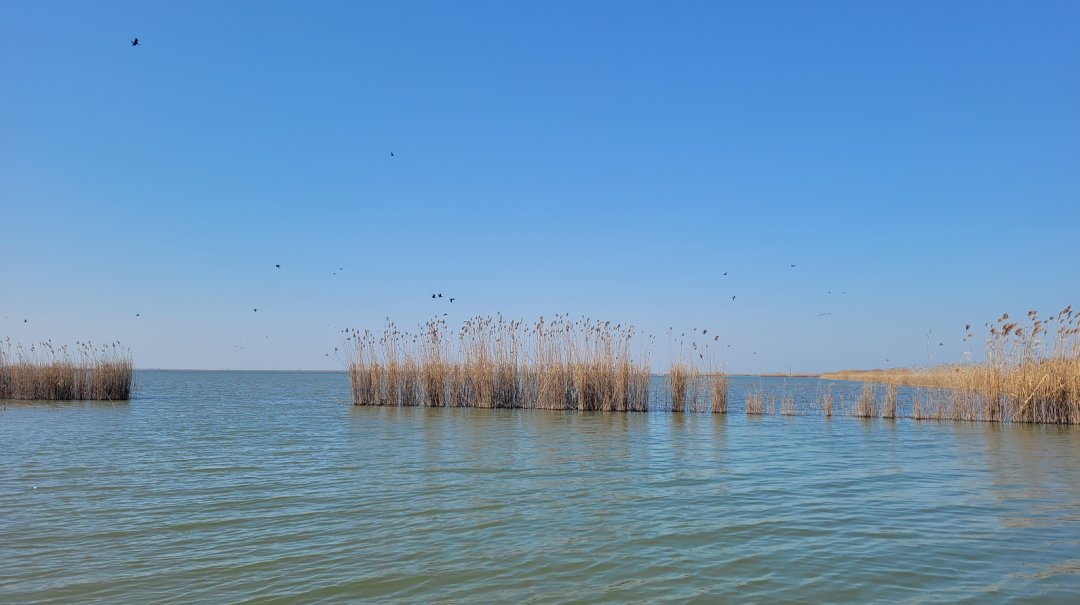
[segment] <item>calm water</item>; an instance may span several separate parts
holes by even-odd
[[[652,414],[589,414],[536,411],[352,408],[342,374],[141,372],[138,399],[126,405],[7,403],[0,416],[0,603],[182,603],[516,602],[1080,602],[1080,429],[880,420]],[[733,399],[745,388],[779,388],[780,382],[734,378]],[[820,390],[817,380],[787,381],[788,390]]]

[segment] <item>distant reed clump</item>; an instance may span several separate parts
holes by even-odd
[[[5,339],[0,345],[0,399],[37,400],[126,400],[130,398],[134,383],[134,368],[130,353],[117,342],[96,347],[90,343],[80,342],[73,348],[66,346],[53,346],[51,340],[25,347]]]
[[[1061,424],[1080,424],[1080,315],[1069,306],[1055,316],[1044,319],[1034,310],[1028,312],[1026,322],[1012,321],[1007,312],[988,325],[984,361],[977,363],[948,364],[922,368],[841,372],[821,375],[824,378],[887,383],[885,416],[896,415],[895,385],[900,384],[918,388],[912,395],[911,418],[924,419]],[[965,329],[965,344],[973,337],[969,324]],[[859,416],[866,410],[860,399]]]
[[[559,316],[549,323],[542,318],[533,324],[496,317],[471,318],[453,332],[442,319],[429,321],[414,334],[402,332],[390,321],[380,336],[368,331],[346,330],[349,373],[354,405],[502,408],[530,408],[593,411],[649,411],[649,374],[648,347],[640,343],[634,327],[583,319],[575,321]]]

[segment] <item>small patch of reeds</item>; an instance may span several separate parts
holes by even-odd
[[[753,391],[748,391],[745,396],[745,414],[749,416],[754,415],[759,416],[764,414],[764,407],[765,395],[762,390],[755,390]]]
[[[856,417],[868,418],[877,417],[878,413],[876,385],[872,383],[868,383],[864,385],[852,415]]]
[[[687,364],[680,362],[676,362],[670,367],[668,376],[671,401],[671,412],[681,412],[685,411],[688,394],[687,392],[691,372]]]
[[[117,401],[129,399],[134,385],[134,367],[129,351],[116,342],[97,347],[90,343],[78,342],[75,347],[57,346],[48,341],[25,347],[5,339],[0,345],[0,399],[37,400],[108,400]]]
[[[728,409],[728,379],[726,374],[722,372],[718,372],[714,370],[710,375],[710,412],[718,414],[726,414]]]
[[[796,412],[794,396],[789,392],[785,392],[779,396],[779,411],[780,415],[788,416],[792,416],[796,415]]]
[[[882,417],[888,419],[896,419],[897,401],[897,383],[889,381],[886,386],[885,398],[881,413]]]

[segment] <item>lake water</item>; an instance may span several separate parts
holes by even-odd
[[[545,411],[352,407],[344,374],[224,372],[139,372],[138,399],[126,404],[7,402],[0,414],[0,603],[123,603],[568,602],[1080,602],[1080,429],[906,420],[654,413],[612,414]],[[820,381],[732,378],[733,413],[746,389],[820,392]],[[834,383],[837,392],[858,392],[858,384]]]

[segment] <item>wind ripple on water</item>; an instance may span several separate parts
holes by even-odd
[[[1069,428],[874,420],[655,414],[586,414],[518,410],[349,408],[343,375],[149,372],[139,375],[142,398],[127,404],[10,405],[0,417],[0,603],[305,602],[402,602],[770,601],[833,602],[1075,601],[1080,598],[1080,466],[1080,430]]]

